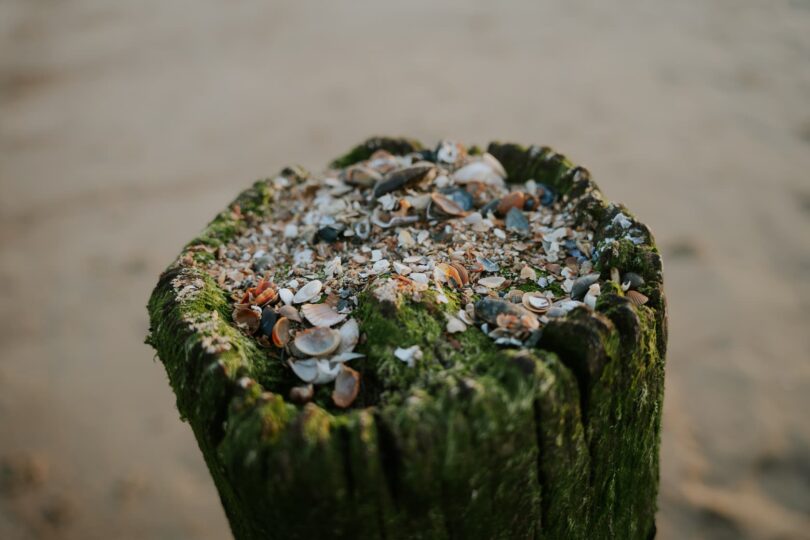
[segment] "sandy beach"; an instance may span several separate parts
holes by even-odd
[[[435,2],[196,1],[4,0],[0,3],[0,418],[0,539],[228,538],[227,522],[189,427],[180,422],[164,370],[143,340],[148,328],[145,304],[160,272],[207,221],[251,181],[298,162],[314,170],[371,134],[409,135],[430,142],[446,137],[482,144],[494,139],[550,145],[588,168],[608,198],[624,203],[653,230],[664,255],[670,326],[658,523],[659,538],[810,539],[810,137],[810,1],[804,0],[577,1]]]

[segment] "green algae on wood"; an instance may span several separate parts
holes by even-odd
[[[536,350],[501,350],[475,329],[454,336],[454,345],[443,339],[444,311],[458,308],[451,294],[449,307],[431,301],[393,306],[364,297],[356,314],[367,337],[361,349],[367,356],[356,365],[364,376],[364,391],[352,410],[335,411],[322,399],[301,407],[283,399],[292,380],[280,359],[265,352],[230,324],[228,299],[215,281],[193,266],[266,214],[273,191],[272,180],[258,181],[212,221],[161,277],[149,303],[150,333],[148,339],[166,368],[181,417],[189,422],[217,487],[236,538],[647,538],[654,534],[666,329],[661,261],[650,232],[642,225],[643,241],[637,244],[615,236],[614,217],[628,210],[606,202],[586,171],[548,148],[493,143],[486,149],[502,162],[512,181],[536,180],[550,186],[576,209],[577,219],[594,224],[600,248],[596,269],[606,276],[613,267],[641,274],[646,282],[641,291],[651,299],[646,306],[632,306],[618,286],[606,286],[593,312],[581,308],[547,325]],[[332,162],[338,168],[366,159],[379,148],[402,154],[422,149],[416,141],[375,137]],[[402,339],[421,344],[426,357],[418,369],[408,370],[392,353]],[[299,167],[281,171],[293,181],[307,176]]]

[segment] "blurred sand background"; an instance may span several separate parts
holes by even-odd
[[[195,233],[251,181],[295,162],[316,169],[371,134],[406,134],[431,143],[444,136],[482,144],[494,139],[551,145],[590,169],[608,197],[626,204],[654,230],[665,257],[670,326],[658,538],[810,538],[810,10],[810,0],[552,1],[489,2],[205,1],[0,0],[0,526],[0,538],[226,538],[230,532],[189,427],[180,422],[163,369],[143,341],[147,328],[146,300],[160,272]]]

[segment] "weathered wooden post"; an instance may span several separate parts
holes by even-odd
[[[281,246],[285,232],[261,224],[298,207],[281,200],[290,193],[313,197],[306,171],[289,167],[278,178],[258,181],[212,221],[161,276],[149,302],[151,344],[166,368],[182,418],[189,421],[218,490],[236,539],[354,538],[417,539],[615,538],[644,539],[654,536],[666,340],[666,316],[661,260],[649,230],[622,207],[606,202],[587,171],[547,148],[491,143],[486,162],[474,147],[465,158],[445,143],[443,155],[405,139],[373,138],[332,163],[335,169],[390,155],[448,163],[458,159],[503,166],[509,184],[533,180],[515,213],[498,201],[471,218],[440,195],[432,195],[424,221],[431,233],[426,273],[438,286],[421,284],[412,268],[377,265],[374,271],[343,269],[366,280],[355,304],[337,289],[327,294],[326,303],[358,320],[361,336],[351,368],[340,360],[301,360],[298,338],[282,324],[283,335],[275,336],[280,306],[297,302],[276,299],[281,289],[272,288],[275,307],[262,309],[254,297],[269,288],[248,270],[234,278],[222,264],[257,235]],[[487,228],[488,217],[508,234],[524,234],[505,248],[530,260],[534,249],[547,264],[526,272],[504,260],[497,270],[466,267],[470,274],[492,270],[491,280],[473,283],[438,262],[448,217]],[[531,226],[542,232],[522,232],[523,218],[546,196],[557,196],[552,205],[571,219],[560,235],[578,226],[588,241],[571,248],[538,213]],[[365,242],[360,227],[336,241],[319,229],[310,254],[317,261],[342,256],[346,267]],[[308,398],[308,368],[339,373],[361,378],[348,378],[349,408],[322,385]],[[264,263],[252,261],[249,268],[280,281],[307,274],[296,265],[263,269],[262,264],[287,257],[269,248]],[[411,203],[386,199],[391,220],[421,213],[415,186]],[[516,303],[501,317],[504,302],[521,302],[520,292],[497,291],[500,283],[511,283],[528,297],[534,315]],[[436,190],[443,185],[428,162],[418,181]],[[375,233],[395,251],[397,228],[375,228]],[[478,248],[470,242],[448,258],[462,261]],[[374,200],[385,196],[379,179],[370,174]],[[490,188],[477,178],[465,187],[468,194]],[[566,258],[550,264],[555,249],[568,249]],[[394,283],[394,297],[386,296],[380,283]],[[329,187],[338,199],[346,188],[334,183]],[[363,186],[343,170],[345,183]],[[239,286],[254,286],[238,300]]]

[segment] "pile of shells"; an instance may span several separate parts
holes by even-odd
[[[530,179],[522,184],[507,184],[505,168],[491,154],[474,154],[459,142],[443,141],[432,150],[400,156],[379,150],[368,159],[341,170],[328,170],[320,176],[281,175],[271,181],[271,208],[264,221],[253,222],[245,232],[217,250],[214,257],[201,265],[234,298],[233,321],[263,347],[285,351],[279,355],[303,384],[294,388],[289,397],[301,403],[313,397],[313,385],[334,383],[333,401],[337,407],[350,407],[360,390],[360,375],[346,364],[362,356],[354,351],[361,332],[352,316],[360,291],[370,290],[377,300],[396,302],[405,296],[412,302],[432,301],[461,306],[445,314],[447,334],[459,334],[477,327],[503,347],[529,347],[536,343],[544,325],[576,308],[594,309],[605,282],[592,266],[603,243],[595,245],[593,231],[575,221],[567,204],[550,187]],[[612,268],[610,279],[618,284],[633,304],[641,306],[648,300],[638,289],[645,284],[639,275]],[[635,242],[641,234],[635,221],[620,213],[613,222],[622,237]],[[418,363],[421,357],[405,342],[400,349],[407,365]]]

